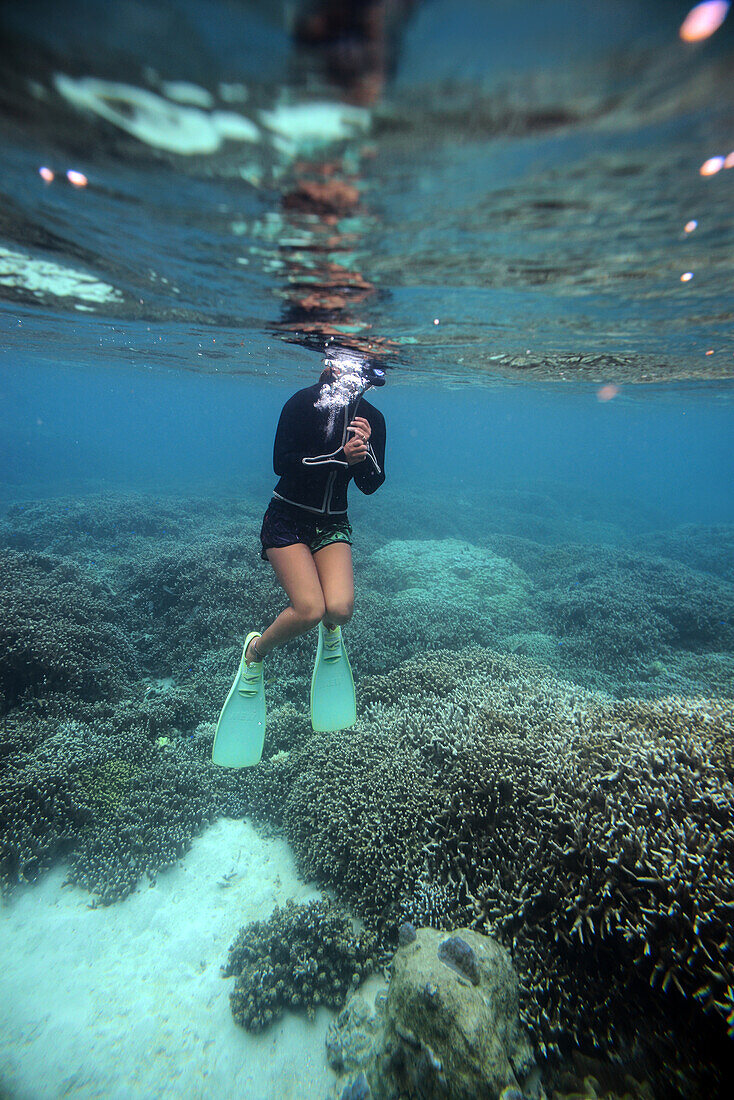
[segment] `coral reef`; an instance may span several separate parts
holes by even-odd
[[[715,758],[734,718],[730,704],[672,699],[634,704],[610,700],[565,683],[524,660],[471,648],[464,651],[427,653],[361,685],[364,720],[349,733],[313,737],[302,752],[296,745],[289,754],[290,789],[278,788],[279,819],[305,873],[330,886],[388,939],[405,919],[451,929],[463,923],[496,935],[511,948],[521,985],[521,1016],[541,1051],[563,1050],[572,1042],[588,1049],[610,1050],[645,1042],[656,1070],[684,1092],[688,1065],[706,1064],[705,1043],[724,1042],[734,968],[729,918],[734,901],[730,848],[734,831],[734,788]],[[250,803],[269,803],[268,772],[247,776]],[[687,1028],[687,1050],[671,1048],[671,1021]],[[629,1014],[631,997],[641,1013]]]
[[[271,573],[254,560],[260,506],[118,497],[15,505],[0,523],[0,690],[4,713],[0,749],[0,886],[31,880],[61,856],[98,903],[115,901],[184,853],[193,836],[216,815],[250,813],[262,828],[278,830],[292,843],[302,873],[332,888],[378,934],[381,950],[395,945],[400,924],[451,931],[465,925],[495,935],[511,950],[521,983],[521,1015],[541,1053],[577,1044],[598,1052],[645,1050],[645,1074],[682,1094],[717,1088],[728,1061],[720,1043],[732,1021],[734,885],[731,866],[734,767],[733,704],[710,696],[734,685],[733,593],[726,560],[703,529],[624,536],[624,510],[600,514],[589,499],[569,521],[567,497],[546,488],[534,493],[494,492],[488,500],[468,500],[451,517],[451,539],[435,541],[437,496],[429,496],[363,530],[359,605],[348,634],[362,717],[354,731],[314,736],[304,707],[314,639],[305,637],[267,659],[268,733],[263,763],[244,775],[210,767],[213,720],[231,682],[245,630],[265,622],[283,601]],[[474,640],[507,653],[467,647]]]
[[[553,569],[554,588],[546,590],[543,601],[549,620],[556,623],[556,633],[586,655],[587,663],[630,666],[642,658],[648,660],[667,648],[689,650],[726,650],[734,646],[734,588],[722,581],[714,587],[708,577],[679,563],[599,547],[585,553],[582,559]]]
[[[524,625],[531,629],[535,619],[529,607],[530,581],[515,564],[483,548],[459,539],[392,539],[374,551],[362,568],[360,579],[367,589],[360,598],[363,613],[352,629],[355,638],[356,672],[376,672],[397,660],[403,660],[426,648],[467,644],[472,641],[489,644],[500,635]]]
[[[485,499],[468,495],[445,522],[449,538],[435,539],[436,518],[446,501],[436,489],[406,509],[398,492],[383,515],[370,513],[371,527],[360,526],[361,549],[356,566],[360,600],[348,633],[355,676],[374,674],[427,648],[458,648],[473,642],[533,656],[562,675],[616,695],[706,694],[734,692],[732,617],[734,598],[721,558],[699,529],[637,535],[634,553],[621,525],[634,522],[627,508],[605,501],[605,523],[599,520],[598,503],[547,484],[536,491],[495,489]],[[29,502],[12,506],[0,521],[0,545],[43,555],[71,569],[69,599],[80,607],[92,593],[106,619],[122,639],[110,648],[112,662],[127,664],[131,650],[142,675],[151,676],[151,726],[188,732],[207,716],[227,689],[242,637],[252,625],[263,625],[284,599],[271,573],[256,560],[261,503],[106,495],[79,501]],[[312,644],[304,637],[269,658],[270,706],[301,702],[303,679],[310,674]],[[43,575],[7,582],[11,607],[25,589],[43,587]],[[163,679],[180,694],[175,706],[156,685]],[[635,532],[647,524],[634,516]],[[725,541],[726,528],[711,533]]]
[[[528,653],[580,683],[618,695],[654,697],[668,693],[702,694],[731,692],[732,674],[729,655],[734,647],[734,586],[722,576],[703,570],[710,562],[701,554],[696,568],[686,563],[684,550],[679,561],[654,554],[659,542],[652,536],[639,537],[636,542],[651,549],[632,551],[626,546],[563,543],[546,546],[540,541],[504,535],[488,535],[488,543],[499,556],[510,559],[523,570],[534,587],[533,605],[534,617],[526,617],[492,643],[513,652]]]
[[[61,855],[69,860],[69,879],[93,893],[96,903],[106,904],[122,899],[134,890],[141,876],[153,880],[157,872],[180,858],[206,823],[223,814],[239,814],[243,809],[234,777],[193,756],[183,743],[158,746],[144,733],[138,716],[137,728],[124,728],[117,720],[97,718],[92,724],[77,720],[35,719],[37,743],[32,751],[20,751],[14,746],[4,755],[0,784],[0,890],[7,892],[15,883],[32,881]],[[10,723],[11,734],[19,729],[15,721]],[[211,740],[206,738],[206,756],[210,753]]]
[[[120,545],[144,537],[177,539],[186,534],[189,527],[178,503],[173,500],[152,502],[149,498],[129,493],[125,494],[103,494],[82,498],[75,497],[59,498],[53,501],[29,501],[10,505],[0,520],[0,544],[11,548],[67,555],[87,551],[98,553],[107,546],[118,550]],[[202,500],[199,511],[206,509],[207,503]],[[214,505],[208,511],[213,514]]]
[[[368,932],[355,933],[348,918],[321,901],[298,905],[290,901],[282,908],[277,905],[267,922],[256,922],[241,928],[230,948],[227,962],[222,971],[224,977],[236,976],[236,983],[230,997],[233,1016],[237,1022],[250,1031],[260,1031],[282,1015],[285,1010],[304,1009],[311,1016],[318,1005],[334,1007],[342,1004],[347,994],[367,976],[372,968],[376,939]]]
[[[680,562],[691,569],[711,574],[734,584],[734,530],[731,525],[717,525],[687,524],[670,530],[656,531],[637,538],[634,543],[643,553],[656,555]]]
[[[135,679],[173,677],[177,688],[191,691],[189,706],[194,708],[189,729],[204,716],[194,697],[202,696],[206,706],[215,706],[239,656],[238,644],[251,623],[264,621],[278,592],[277,584],[255,559],[259,516],[251,505],[213,500],[152,500],[132,495],[109,495],[77,501],[29,502],[12,506],[0,521],[0,546],[37,552],[11,555],[13,561],[26,561],[25,573],[33,566],[35,575],[6,570],[3,587],[9,606],[17,605],[26,630],[43,649],[52,638],[48,630],[38,631],[40,614],[32,615],[34,599],[44,608],[61,579],[68,585],[58,594],[64,605],[51,611],[63,623],[72,610],[93,628],[99,616],[114,624],[116,634],[99,645],[114,674],[124,654],[135,652]],[[107,677],[105,695],[117,696],[126,683]],[[87,609],[90,593],[100,606]]]
[[[118,605],[107,588],[86,578],[74,564],[47,555],[10,551],[0,553],[0,690],[5,697],[6,709],[29,697],[56,691],[68,691],[93,700],[128,685],[140,675],[140,665],[130,641],[116,623]]]
[[[256,539],[255,515],[241,505],[228,509],[223,520],[216,502],[151,501],[131,496],[105,496],[85,501],[30,502],[10,508],[0,523],[0,541],[14,549],[0,551],[0,688],[5,727],[0,738],[0,882],[5,891],[18,881],[31,881],[61,855],[70,860],[70,877],[106,903],[126,896],[143,876],[151,877],[186,852],[192,837],[219,813],[242,813],[237,776],[213,768],[208,759],[213,728],[193,737],[203,719],[215,717],[240,656],[241,636],[253,613],[264,619],[275,588],[269,574],[258,586],[259,608],[251,595],[258,565],[243,565],[242,526]],[[285,716],[282,724],[286,750],[291,736]]]
[[[566,677],[610,694],[654,697],[664,694],[731,694],[734,689],[734,667],[729,655],[734,647],[734,589],[715,554],[690,556],[671,537],[639,536],[633,550],[619,528],[588,517],[563,522],[557,499],[520,491],[514,495],[495,493],[497,514],[472,500],[451,517],[452,536],[438,540],[423,536],[423,526],[430,528],[430,504],[411,506],[412,534],[403,531],[399,514],[393,525],[402,538],[383,530],[379,541],[371,531],[370,554],[358,565],[359,611],[350,627],[357,675],[370,674],[429,648],[459,648],[472,642],[533,656]],[[526,504],[530,515],[517,513]],[[576,533],[579,542],[566,541]]]

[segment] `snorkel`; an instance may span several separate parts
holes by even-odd
[[[321,376],[321,387],[314,407],[328,411],[329,432],[332,428],[338,412],[345,407],[357,402],[368,389],[384,385],[386,381],[385,373],[382,369],[372,366],[356,353],[342,348],[326,349],[325,368]]]

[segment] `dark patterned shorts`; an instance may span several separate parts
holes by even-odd
[[[344,542],[351,545],[352,528],[346,515],[336,518],[322,517],[274,498],[269,504],[263,520],[260,536],[262,547],[261,558],[268,561],[266,550],[302,543],[308,546],[313,554],[333,542]]]

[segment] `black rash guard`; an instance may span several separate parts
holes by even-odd
[[[321,382],[295,393],[283,406],[275,436],[273,464],[275,473],[281,477],[274,490],[274,497],[322,516],[344,516],[347,511],[347,488],[352,477],[362,493],[370,494],[376,491],[385,481],[384,465],[386,430],[383,414],[361,396],[336,412],[315,408],[321,389]],[[370,423],[371,431],[367,457],[359,463],[349,466],[343,448],[349,438],[347,427],[356,414],[363,417]],[[330,428],[329,419],[333,414],[334,418]]]

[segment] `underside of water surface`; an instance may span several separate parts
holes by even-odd
[[[730,154],[732,37],[727,23],[705,43],[679,41],[680,5],[629,1],[591,7],[584,3],[392,2],[367,35],[363,3],[333,28],[324,12],[320,29],[276,6],[160,2],[143,5],[3,5],[4,69],[1,86],[3,144],[0,285],[9,330],[5,353],[44,356],[52,333],[56,360],[111,362],[249,374],[290,369],[268,337],[321,346],[328,336],[383,355],[402,371],[468,380],[495,377],[636,381],[731,377],[734,366],[731,327],[732,237],[729,171],[700,171]],[[82,173],[88,185],[69,183],[67,172]]]

